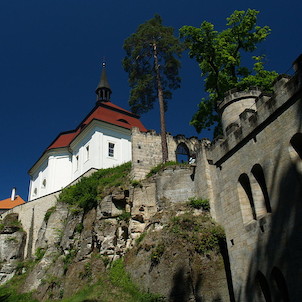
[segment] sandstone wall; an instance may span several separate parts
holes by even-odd
[[[156,166],[162,162],[162,157],[161,136],[154,131],[149,131],[146,133],[140,132],[138,128],[132,128],[132,178],[138,180],[145,178],[146,174],[150,173],[150,169]],[[168,161],[176,161],[176,151],[177,147],[180,143],[184,143],[189,150],[190,154],[196,154],[199,147],[200,143],[198,139],[194,137],[190,138],[185,138],[182,134],[174,137],[168,134],[167,136],[168,154]]]
[[[264,295],[270,296],[273,301],[281,296],[286,300],[286,294],[294,301],[298,301],[302,295],[302,291],[298,281],[302,277],[301,254],[302,241],[299,235],[302,229],[301,179],[302,175],[299,166],[302,159],[295,156],[299,159],[293,162],[291,153],[292,147],[290,141],[295,134],[302,133],[301,112],[302,105],[300,88],[295,77],[290,81],[286,78],[282,78],[275,84],[275,93],[272,98],[261,94],[256,101],[257,112],[240,115],[239,127],[222,140],[214,142],[206,151],[212,167],[204,167],[204,172],[198,173],[197,183],[201,183],[207,176],[207,171],[211,171],[211,180],[214,208],[218,222],[224,226],[226,233],[234,288],[236,301],[264,301]]]

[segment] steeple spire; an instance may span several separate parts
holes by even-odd
[[[100,81],[96,89],[97,98],[97,102],[110,102],[110,97],[112,92],[108,81],[107,79],[106,68],[106,64],[107,63],[103,62],[102,67],[102,71]]]

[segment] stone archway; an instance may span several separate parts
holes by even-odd
[[[176,161],[180,163],[188,163],[190,155],[190,153],[189,149],[185,143],[182,142],[177,146],[176,151]]]

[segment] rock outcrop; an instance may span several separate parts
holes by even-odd
[[[18,266],[19,262],[23,260],[26,235],[26,233],[22,230],[22,226],[18,220],[18,214],[10,214],[3,220],[0,226],[0,285],[6,282],[13,277],[15,273],[19,268]]]
[[[174,173],[175,167],[171,167],[159,175],[140,182],[126,188],[117,188],[98,202],[97,206],[86,212],[74,206],[58,202],[56,206],[48,210],[38,236],[33,268],[27,270],[25,280],[20,288],[22,292],[33,292],[36,299],[43,301],[71,296],[85,285],[95,283],[114,260],[124,257],[125,268],[133,280],[139,284],[141,290],[160,294],[170,301],[229,301],[227,283],[223,260],[219,250],[217,238],[212,243],[216,246],[207,250],[200,247],[202,229],[209,230],[209,227],[216,227],[209,215],[201,211],[188,208],[187,199],[194,194],[192,187],[180,192],[179,182],[190,182],[191,170],[181,167]],[[11,264],[11,258],[22,260],[22,244],[25,235],[18,229],[11,229],[17,241],[6,243],[0,250],[1,260]],[[4,236],[11,236],[6,226],[2,232],[0,240],[5,241]],[[11,277],[8,273],[5,280]],[[11,270],[16,272],[16,266]],[[210,237],[210,233],[204,235]]]

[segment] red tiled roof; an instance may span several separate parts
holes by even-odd
[[[25,203],[25,202],[21,197],[17,195],[15,199],[13,200],[10,199],[12,198],[8,198],[0,201],[0,209],[11,209],[17,206]]]
[[[75,131],[64,132],[59,135],[47,149],[48,150],[56,148],[68,147],[75,137],[81,132],[84,127],[94,120],[99,120],[105,122],[128,129],[135,127],[139,128],[141,132],[146,132],[147,130],[139,119],[140,117],[110,102],[102,102],[92,110]]]

